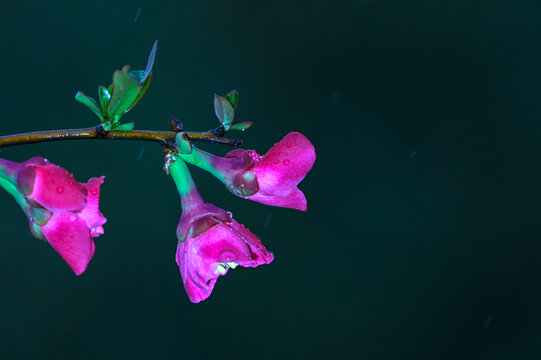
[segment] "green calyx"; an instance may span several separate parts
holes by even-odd
[[[17,188],[16,181],[4,173],[0,166],[0,187],[4,188],[7,192],[11,194],[16,201],[27,216],[29,220],[31,232],[36,237],[40,239],[44,238],[40,228],[48,222],[53,215],[52,212],[34,203],[25,197]]]
[[[129,124],[120,124],[119,119],[137,104],[147,90],[152,78],[152,69],[154,62],[157,45],[156,41],[150,54],[145,70],[138,70],[130,71],[130,67],[127,65],[120,70],[114,72],[112,84],[109,87],[99,86],[98,93],[99,105],[96,100],[80,91],[75,95],[75,99],[85,105],[97,115],[107,131],[114,129],[117,130],[129,131],[133,129],[133,123]]]

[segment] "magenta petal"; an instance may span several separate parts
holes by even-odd
[[[301,134],[296,132],[292,132],[287,135],[278,143],[273,146],[254,166],[253,170],[256,174],[259,185],[260,191],[265,194],[280,196],[285,196],[289,194],[306,175],[313,165],[315,161],[315,151],[313,146],[309,140]]]
[[[219,276],[227,274],[228,268],[221,272],[216,270],[223,264],[234,263],[244,267],[254,267],[272,262],[274,258],[273,254],[265,249],[257,237],[242,225],[234,220],[230,222],[220,223],[209,228],[198,236],[194,237],[188,236],[185,241],[179,243],[177,249],[176,260],[179,267],[187,294],[192,302],[199,302],[209,297]]]
[[[58,166],[51,164],[43,166],[34,166],[35,176],[33,184],[33,191],[27,196],[47,209],[54,211],[77,211],[82,210],[86,203],[87,193],[82,184],[74,180],[73,175],[64,169]]]
[[[302,191],[295,187],[288,195],[284,196],[279,196],[267,195],[260,192],[248,197],[248,199],[267,205],[294,209],[303,211],[307,211],[307,201],[305,196]]]
[[[274,259],[274,254],[266,249],[261,242],[258,237],[251,232],[243,225],[234,220],[229,224],[232,231],[237,234],[237,236],[243,240],[251,254],[248,258],[244,259],[241,262],[237,261],[235,262],[244,267],[256,267],[263,264],[267,264],[271,263]]]
[[[204,268],[201,258],[189,253],[192,251],[189,246],[191,239],[187,239],[186,241],[178,243],[176,258],[176,262],[179,267],[184,287],[187,294],[191,302],[197,303],[209,297],[212,292],[218,276],[218,275],[204,279],[196,269]]]
[[[107,221],[99,209],[100,187],[103,182],[104,176],[99,177],[90,179],[87,183],[83,185],[86,189],[88,195],[86,205],[80,213],[80,217],[84,220],[86,224],[91,231],[93,237],[96,237],[103,233],[103,229],[102,225]]]
[[[84,220],[74,213],[57,213],[52,217],[48,223],[41,228],[43,235],[50,244],[69,265],[76,275],[79,275],[85,271],[89,262],[94,255],[95,247],[91,234]]]

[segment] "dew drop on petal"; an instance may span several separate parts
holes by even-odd
[[[290,164],[290,160],[289,159],[285,159],[284,161],[283,159],[283,164],[287,166],[288,165]]]
[[[92,195],[96,195],[97,194],[97,190],[96,189],[92,189],[91,192]]]
[[[237,260],[237,254],[234,252],[229,250],[225,250],[221,252],[220,253],[217,258],[217,261],[221,263],[234,262],[238,261]]]
[[[290,148],[294,145],[291,143],[287,143],[287,147]]]
[[[64,188],[62,186],[58,186],[56,190],[58,193],[62,193],[64,192]]]
[[[278,164],[279,162],[278,158],[277,160],[276,158],[274,161],[273,159],[273,164]]]
[[[79,217],[75,214],[71,214],[69,218],[69,219],[71,222],[75,222],[78,218]]]

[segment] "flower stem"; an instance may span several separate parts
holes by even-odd
[[[186,162],[196,166],[210,173],[218,179],[224,183],[224,177],[221,171],[214,166],[213,163],[214,163],[213,158],[217,158],[212,154],[208,153],[198,149],[194,147],[190,154],[178,154],[179,157]]]
[[[139,130],[124,131],[114,130],[106,132],[99,126],[90,128],[57,130],[33,132],[12,135],[0,136],[0,147],[4,147],[25,144],[44,142],[67,140],[94,139],[129,140],[152,141],[157,142],[165,148],[174,150],[176,131],[161,131]],[[229,139],[217,136],[213,130],[205,132],[185,132],[190,141],[237,146],[241,144],[240,140]]]
[[[198,192],[192,177],[186,164],[183,160],[173,155],[173,161],[169,167],[169,172],[174,181],[181,199],[182,211],[187,210],[204,202]]]

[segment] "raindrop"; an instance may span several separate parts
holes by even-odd
[[[237,257],[236,253],[230,250],[225,250],[221,252],[220,252],[217,258],[218,262],[223,263],[231,262],[235,262],[237,261]]]
[[[273,164],[278,164],[279,162],[278,158],[277,160],[276,158],[274,161],[273,159]]]
[[[75,214],[71,214],[69,218],[69,219],[71,222],[75,222],[78,218],[79,217]]]
[[[285,159],[284,161],[283,159],[283,164],[287,166],[288,165],[290,164],[290,160],[289,159]]]
[[[58,186],[56,190],[58,193],[62,193],[64,192],[64,188],[62,186]]]
[[[290,148],[294,145],[291,143],[287,143],[287,147]]]
[[[96,189],[92,189],[91,192],[92,195],[96,195],[97,194],[97,190]]]

